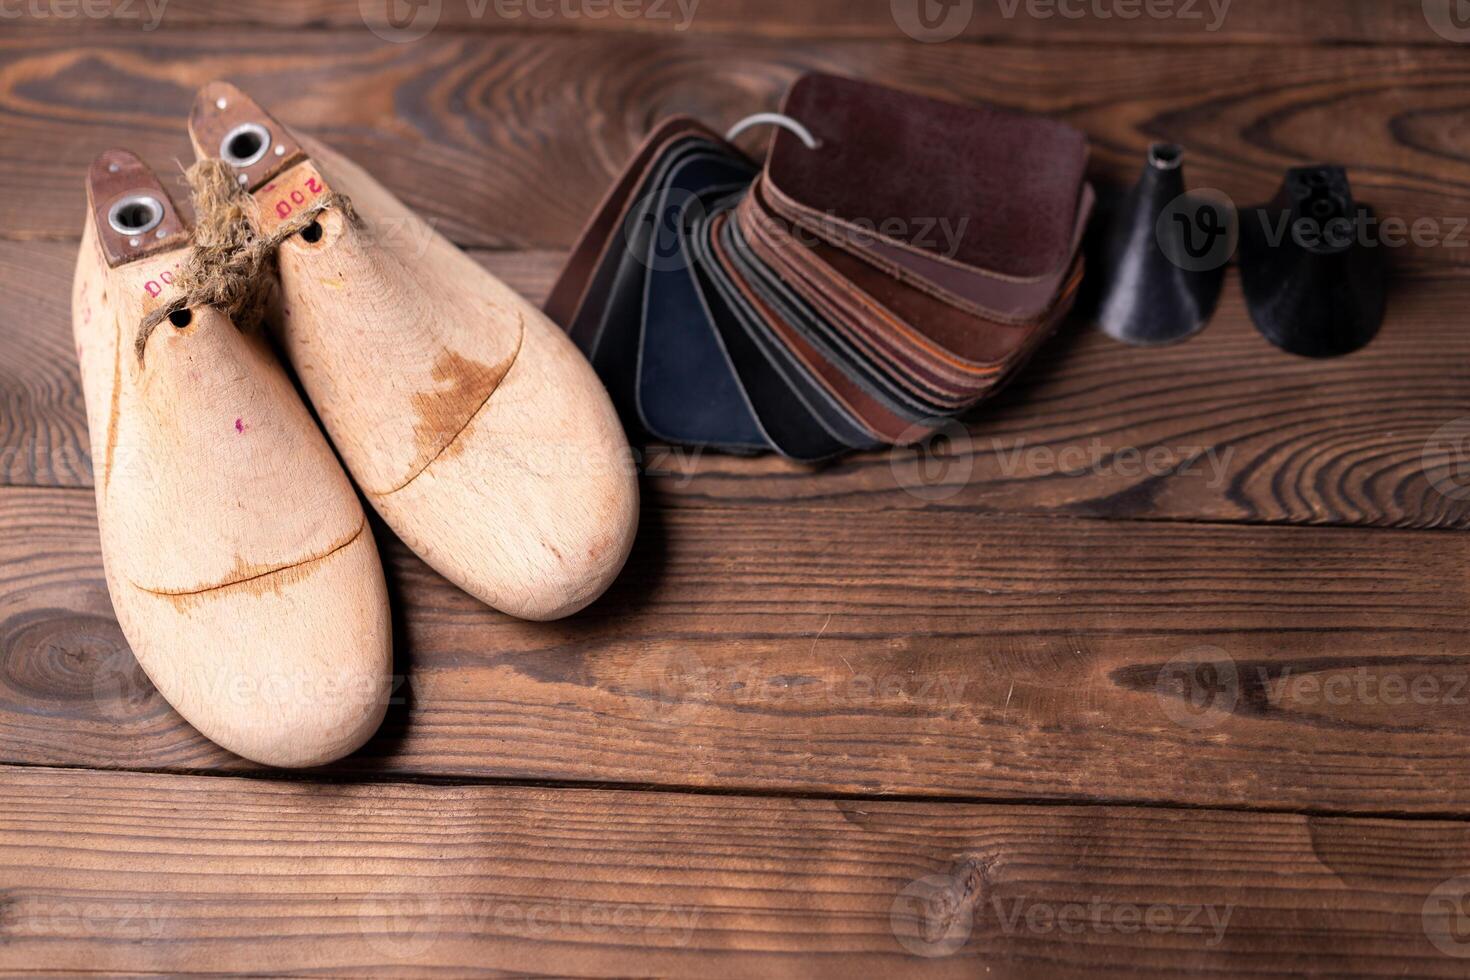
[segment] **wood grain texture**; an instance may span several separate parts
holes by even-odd
[[[80,221],[80,176],[95,153],[112,145],[130,147],[158,168],[190,156],[182,124],[195,87],[220,76],[235,82],[290,124],[309,130],[365,165],[397,195],[459,244],[519,248],[566,248],[625,159],[658,118],[685,111],[717,127],[774,105],[799,72],[815,68],[863,76],[960,100],[981,99],[1045,113],[1081,126],[1093,138],[1094,173],[1100,180],[1132,181],[1149,140],[1168,138],[1189,147],[1191,185],[1217,187],[1245,206],[1270,198],[1288,166],[1326,159],[1348,166],[1356,193],[1385,219],[1433,221],[1438,246],[1398,248],[1405,258],[1447,264],[1470,263],[1470,232],[1458,221],[1470,211],[1470,151],[1462,96],[1470,69],[1462,47],[1078,46],[1062,57],[1034,44],[956,45],[873,40],[790,43],[746,37],[438,32],[414,44],[388,44],[364,31],[177,31],[78,35],[28,31],[0,40],[0,123],[13,150],[0,159],[0,184],[28,191],[0,199],[0,227],[13,239],[73,235]]]
[[[0,769],[0,862],[5,874],[0,970],[321,975],[533,974],[578,975],[1054,977],[1166,975],[1463,977],[1465,944],[1451,930],[1455,908],[1440,896],[1459,895],[1470,865],[1470,828],[1466,824],[1133,809],[748,799],[586,790],[273,782],[263,780]],[[920,880],[944,897],[927,906],[908,900]]]
[[[1018,38],[1057,41],[1298,44],[1323,43],[1446,43],[1427,21],[1422,0],[1237,0],[1212,7],[1207,0],[1144,4],[1019,0],[957,4],[956,20],[921,36],[969,41]],[[433,23],[436,30],[470,32],[521,31],[578,31],[756,35],[783,39],[854,38],[908,39],[894,11],[906,9],[885,0],[808,0],[800,4],[767,0],[441,0]],[[369,21],[382,26],[385,0],[255,0],[247,5],[229,0],[170,0],[156,17],[145,0],[89,0],[91,16],[38,14],[17,6],[16,26],[38,30],[131,30],[146,34],[156,30],[261,27],[362,30]]]
[[[1321,362],[1291,357],[1270,346],[1250,325],[1232,272],[1219,313],[1205,332],[1185,345],[1146,352],[1118,345],[1074,319],[1005,393],[973,414],[966,437],[943,447],[921,468],[920,449],[860,455],[817,470],[772,458],[748,459],[655,447],[645,456],[646,486],[659,502],[675,507],[804,500],[828,508],[945,509],[1103,517],[1447,528],[1470,527],[1470,491],[1452,441],[1434,435],[1470,415],[1470,339],[1456,320],[1470,296],[1470,277],[1404,276],[1394,294],[1386,327],[1370,348],[1347,358]],[[89,487],[92,477],[66,305],[74,244],[0,242],[0,294],[8,296],[10,328],[0,333],[0,484]],[[477,252],[480,263],[536,303],[544,296],[562,258],[556,253]]]
[[[847,513],[772,505],[760,509],[649,511],[628,569],[601,602],[562,624],[525,624],[494,613],[440,579],[394,541],[386,545],[400,678],[379,737],[339,768],[348,771],[864,794],[916,794],[974,798],[1055,798],[1380,812],[1470,813],[1470,592],[1463,535],[989,517],[947,513]],[[139,675],[106,606],[89,494],[73,490],[0,490],[0,646],[6,653],[0,696],[0,742],[7,762],[182,770],[243,767],[188,729]],[[228,694],[234,678],[212,678]]]
[[[1013,17],[982,0],[955,43],[919,44],[901,34],[887,2],[704,0],[686,32],[650,17],[590,19],[578,0],[552,19],[477,16],[467,0],[445,0],[438,30],[411,45],[386,44],[362,28],[357,0],[172,0],[157,31],[121,19],[0,19],[0,430],[0,533],[0,972],[798,976],[1466,976],[1463,918],[1470,863],[1470,596],[1463,430],[1440,428],[1470,416],[1463,310],[1470,295],[1470,247],[1396,249],[1401,279],[1386,332],[1361,355],[1318,365],[1275,353],[1249,327],[1232,279],[1220,317],[1190,345],[1145,355],[1071,325],[1016,386],[972,421],[967,447],[931,468],[869,455],[817,472],[773,461],[659,454],[632,564],[601,603],[554,626],[513,622],[451,587],[378,526],[395,614],[396,687],[387,725],[362,752],[329,770],[282,782],[207,742],[166,705],[132,660],[103,585],[83,414],[65,302],[84,204],[80,175],[103,146],[134,147],[161,169],[191,157],[182,121],[196,86],[226,76],[351,154],[437,227],[534,301],[543,296],[565,247],[641,136],[660,116],[688,111],[717,126],[773,104],[798,72],[813,67],[1046,112],[1087,129],[1100,182],[1131,180],[1150,139],[1186,142],[1191,180],[1250,203],[1269,196],[1287,165],[1335,158],[1382,215],[1452,222],[1470,211],[1466,52],[1428,31],[1420,0],[1235,0],[1218,33],[1181,20]],[[1203,451],[1191,472],[1142,473],[1120,451]],[[895,899],[925,875],[942,889],[927,906]],[[622,790],[497,785],[542,780],[622,785]]]

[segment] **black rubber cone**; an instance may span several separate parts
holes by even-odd
[[[1140,179],[1117,208],[1102,236],[1096,262],[1100,284],[1095,317],[1100,328],[1115,339],[1135,345],[1159,345],[1177,342],[1198,333],[1212,316],[1219,298],[1225,267],[1235,246],[1234,208],[1207,195],[1186,194],[1181,146],[1157,142],[1151,146]]]
[[[1376,335],[1385,314],[1386,261],[1382,245],[1367,236],[1374,227],[1373,211],[1354,203],[1346,173],[1342,167],[1325,165],[1290,169],[1273,202],[1241,213],[1240,269],[1245,301],[1255,325],[1272,343],[1289,352],[1308,357],[1336,357],[1362,348]]]

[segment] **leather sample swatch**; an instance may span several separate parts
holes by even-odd
[[[585,227],[545,307],[589,356],[630,428],[661,440],[743,453],[772,450],[796,460],[816,461],[857,449],[919,441],[997,391],[1061,323],[1075,299],[1084,268],[1080,247],[1095,198],[1085,179],[1087,144],[1081,133],[1066,125],[989,106],[963,106],[836,76],[812,73],[796,81],[782,110],[817,136],[815,149],[780,129],[763,168],[696,121],[681,116],[663,122],[644,142]]]

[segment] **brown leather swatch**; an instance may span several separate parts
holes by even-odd
[[[950,265],[985,270],[1004,278],[1037,279],[1066,268],[1070,260],[1087,156],[1086,136],[1067,124],[986,105],[960,105],[865,82],[820,73],[804,75],[789,90],[781,110],[806,125],[822,144],[811,150],[786,129],[775,134],[765,172],[774,192],[815,219],[838,223],[901,248],[920,251]],[[938,219],[954,220],[952,245],[938,251],[930,241]]]
[[[721,236],[722,226],[730,217],[722,214],[711,225],[712,251],[732,283],[746,301],[758,314],[778,340],[788,348],[813,378],[817,380],[846,411],[876,438],[890,443],[920,438],[930,430],[915,431],[914,424],[890,411],[855,382],[840,368],[826,358],[784,320],[745,280],[739,269],[726,252]]]
[[[806,229],[812,235],[863,260],[910,285],[968,313],[996,321],[1016,323],[1031,321],[1047,312],[1069,274],[1075,253],[1080,247],[1096,199],[1091,185],[1082,185],[1073,235],[1073,254],[1064,265],[1039,279],[1021,280],[995,275],[985,270],[960,267],[916,249],[903,248],[867,235],[855,236],[851,230],[800,211],[773,190],[766,190],[768,210]]]

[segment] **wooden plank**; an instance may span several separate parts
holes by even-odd
[[[957,3],[926,28],[903,3],[810,0],[797,4],[766,0],[439,0],[405,10],[413,19],[400,15],[401,34],[383,17],[384,0],[261,0],[248,4],[223,0],[88,0],[83,17],[81,4],[15,6],[17,26],[62,31],[123,29],[144,32],[203,27],[249,27],[362,29],[370,23],[390,38],[411,39],[427,31],[582,31],[752,35],[788,39],[865,38],[976,41],[1017,38],[1056,41],[1295,44],[1331,42],[1383,43],[1444,43],[1446,38],[1435,31],[1430,16],[1421,0],[1295,0],[1156,0],[1150,3],[1108,0],[1027,0]]]
[[[489,610],[440,579],[381,530],[395,611],[399,689],[383,732],[337,771],[675,785],[741,790],[1109,801],[1445,814],[1470,813],[1470,584],[1464,575],[1470,538],[1459,534],[1012,518],[921,512],[849,513],[773,505],[759,509],[648,510],[631,563],[606,598],[581,615],[555,625],[518,622]],[[167,708],[135,666],[108,607],[89,492],[12,489],[0,491],[0,643],[6,654],[0,697],[0,762],[181,770],[247,767],[203,740]],[[237,679],[211,675],[200,681],[230,692]],[[292,678],[268,679],[288,698]]]
[[[942,508],[1102,517],[1464,528],[1470,525],[1470,484],[1458,467],[1457,443],[1434,434],[1470,414],[1470,338],[1458,323],[1470,293],[1466,277],[1406,279],[1394,296],[1389,322],[1371,347],[1351,357],[1322,362],[1293,358],[1269,346],[1250,325],[1232,275],[1218,317],[1203,335],[1182,346],[1146,352],[1120,346],[1074,321],[1012,388],[976,414],[965,437],[946,446],[935,466],[918,467],[918,450],[866,454],[816,470],[771,458],[755,460],[654,447],[647,457],[648,488],[659,502],[674,506],[805,500],[827,507],[862,509]],[[0,294],[8,299],[0,344],[0,484],[89,487],[91,467],[67,308],[74,244],[0,242]],[[537,302],[543,297],[561,259],[558,253],[484,252],[480,261]]]
[[[0,771],[0,855],[6,898],[0,929],[0,970],[23,971],[388,975],[536,973],[567,976],[884,977],[1263,976],[1463,976],[1467,946],[1452,926],[1470,867],[1470,827],[1459,822],[1370,820],[1203,811],[760,799],[517,787],[332,784],[5,768]]]
[[[5,297],[0,309],[0,482],[38,485],[91,486],[92,474],[85,411],[71,329],[71,281],[76,261],[77,243],[2,243],[0,247],[0,292]]]
[[[865,76],[962,100],[983,99],[1053,115],[1081,126],[1094,138],[1094,172],[1100,180],[1132,181],[1148,141],[1167,137],[1190,147],[1190,182],[1219,188],[1244,205],[1270,198],[1287,166],[1326,158],[1349,166],[1356,191],[1386,220],[1435,222],[1419,239],[1441,244],[1395,249],[1406,258],[1448,264],[1470,262],[1470,237],[1460,219],[1470,212],[1470,147],[1464,138],[1462,95],[1470,70],[1461,47],[1075,46],[1065,54],[1027,42],[972,46],[874,40],[813,41],[794,48],[782,40],[566,32],[466,34],[440,31],[414,44],[386,44],[367,32],[171,30],[80,35],[27,31],[0,40],[0,119],[9,147],[0,162],[0,229],[11,238],[74,236],[82,215],[81,174],[98,151],[115,144],[130,147],[160,168],[191,157],[181,124],[195,86],[227,74],[290,123],[311,129],[368,165],[392,189],[462,245],[565,249],[637,142],[660,116],[687,111],[718,127],[775,104],[799,71],[816,68]]]

